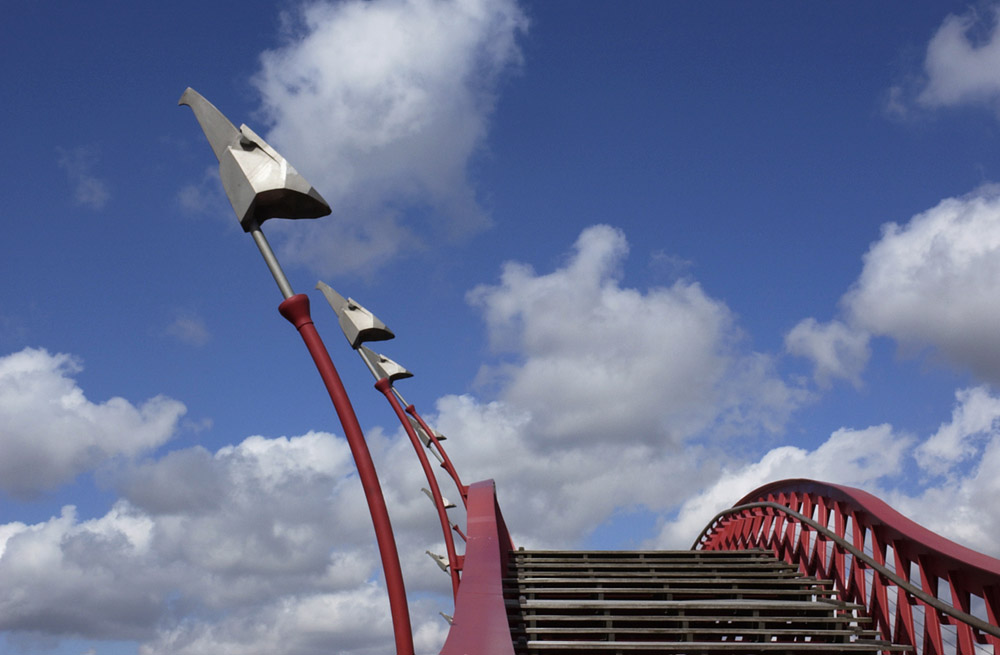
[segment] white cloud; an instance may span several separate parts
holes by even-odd
[[[200,181],[182,186],[177,195],[177,201],[183,211],[191,216],[208,216],[218,219],[225,219],[229,224],[234,226],[238,224],[225,194],[220,177],[218,166],[209,166],[205,170]]]
[[[942,424],[934,434],[922,439],[897,432],[887,424],[859,430],[840,428],[814,451],[787,445],[770,450],[754,462],[724,469],[711,485],[684,502],[674,519],[666,522],[652,545],[659,547],[687,547],[715,514],[727,508],[754,489],[769,482],[791,478],[808,478],[867,489],[910,518],[947,538],[993,556],[1000,556],[1000,516],[994,500],[1000,495],[1000,480],[995,473],[1000,465],[1000,398],[988,392],[985,386],[958,390],[951,420]],[[915,485],[915,478],[923,476],[923,482]]]
[[[951,420],[945,423],[918,447],[915,454],[916,461],[928,478],[921,489],[915,493],[904,489],[891,491],[883,495],[884,500],[896,509],[913,518],[930,529],[974,549],[1000,558],[1000,513],[997,509],[996,498],[1000,497],[1000,478],[996,473],[1000,468],[1000,398],[983,387],[958,390]]]
[[[793,446],[782,446],[770,450],[757,461],[737,468],[723,470],[715,482],[683,503],[674,520],[667,522],[654,542],[657,548],[685,548],[690,546],[701,530],[716,513],[731,506],[744,495],[767,482],[791,478],[807,478],[852,486],[871,487],[882,478],[899,473],[913,438],[895,433],[889,425],[880,425],[861,430],[843,428],[834,432],[827,441],[813,451]]]
[[[857,387],[861,387],[861,374],[870,358],[869,335],[863,331],[853,329],[842,322],[835,320],[825,324],[821,324],[811,317],[799,322],[785,337],[785,348],[791,354],[809,359],[813,363],[815,380],[821,387],[830,388],[833,379],[845,379]]]
[[[490,221],[477,201],[466,171],[470,160],[483,145],[501,74],[520,60],[515,37],[526,29],[526,19],[513,0],[354,0],[340,3],[312,2],[301,11],[301,23],[287,46],[263,53],[255,83],[262,96],[264,114],[273,125],[267,138],[310,180],[333,207],[335,220],[311,221],[283,234],[285,255],[307,264],[324,275],[375,266],[417,240],[404,213],[411,208],[426,208],[426,228],[433,238],[448,238],[484,228]],[[331,258],[330,251],[344,255]]]
[[[205,345],[211,337],[210,333],[203,319],[195,314],[184,313],[179,315],[165,328],[164,333],[177,341],[190,345],[199,346]]]
[[[741,450],[765,434],[776,435],[806,395],[784,383],[774,372],[770,357],[746,351],[730,310],[690,281],[644,291],[623,287],[620,271],[629,248],[622,232],[603,225],[583,230],[564,266],[541,275],[522,264],[506,263],[498,284],[478,286],[468,297],[482,312],[493,344],[506,362],[484,368],[483,376],[496,382],[498,399],[490,402],[467,395],[442,397],[428,421],[451,438],[445,443],[466,482],[486,478],[497,479],[502,504],[519,544],[557,546],[577,543],[618,509],[643,505],[657,512],[673,507],[732,458],[730,435],[742,435]],[[414,470],[412,452],[391,450],[392,471]],[[415,474],[412,482],[392,486],[415,491],[423,485]],[[405,499],[390,499],[390,506]]]
[[[893,507],[934,531],[973,549],[995,557],[1000,557],[1000,514],[997,510],[996,500],[1000,495],[1000,478],[995,474],[1000,468],[1000,440],[994,432],[989,439],[981,439],[981,446],[977,447],[973,464],[968,470],[952,475],[939,485],[928,485],[915,496],[900,490],[883,494],[883,499]]]
[[[1000,11],[1000,5],[994,3],[973,7],[963,14],[947,16],[927,44],[922,71],[910,74],[907,79],[890,87],[885,94],[884,109],[889,116],[906,119],[913,116],[919,109],[932,110],[949,107],[982,106],[1000,109]]]
[[[136,407],[119,396],[98,404],[88,400],[72,377],[81,367],[73,357],[29,348],[0,358],[0,447],[5,455],[0,460],[0,490],[19,496],[32,496],[67,482],[116,456],[135,456],[163,444],[173,435],[179,420],[186,410],[181,403],[160,395]]]
[[[254,607],[232,612],[214,622],[185,622],[159,634],[155,641],[144,644],[139,650],[140,655],[200,655],[206,653],[217,653],[221,655],[268,655],[276,653],[291,653],[306,655],[320,655],[329,652],[367,654],[384,653],[391,636],[388,607],[383,590],[372,585],[366,585],[358,590],[286,597]]]
[[[981,451],[979,443],[995,439],[1000,433],[1000,399],[993,397],[985,386],[960,390],[956,394],[957,403],[954,409],[950,422],[942,424],[937,432],[920,445],[915,454],[918,462],[923,469],[933,474],[944,474],[956,465],[971,459]]]
[[[212,453],[200,448],[185,449],[126,469],[118,482],[123,497],[105,517],[79,521],[71,507],[43,524],[0,524],[0,629],[105,639],[137,639],[143,653],[254,653],[385,652],[392,640],[384,588],[371,580],[378,569],[369,520],[345,442],[327,433],[313,433],[293,438],[252,437]],[[992,472],[1000,463],[1000,439],[980,433],[1000,417],[1000,400],[975,389],[960,391],[953,421],[938,431],[972,443],[974,467],[915,497],[892,489],[914,440],[884,424],[862,430],[840,429],[814,451],[788,446],[773,448],[753,464],[718,466],[725,453],[692,443],[683,450],[652,447],[632,438],[565,444],[555,451],[532,431],[531,416],[502,402],[480,403],[466,395],[441,398],[431,423],[452,437],[446,443],[468,482],[486,477],[498,479],[501,503],[519,545],[564,547],[579,540],[617,508],[634,505],[639,498],[661,516],[687,498],[674,520],[666,524],[656,546],[686,547],[709,518],[754,487],[774,479],[804,476],[877,490],[902,511],[933,516],[929,526],[985,550],[995,549],[1000,528],[988,505],[1000,489]],[[383,476],[411,599],[447,590],[447,580],[423,554],[424,549],[440,550],[432,508],[417,490],[424,484],[409,443],[398,433],[389,437],[374,429],[368,436]],[[436,653],[447,631],[436,611],[448,609],[446,595],[410,601],[418,653]]]
[[[678,281],[668,288],[655,288],[645,292],[620,286],[620,267],[629,249],[623,233],[608,226],[596,226],[583,230],[566,265],[550,274],[537,274],[524,264],[506,263],[498,286],[478,286],[468,297],[483,312],[494,348],[514,352],[514,362],[488,369],[484,373],[502,380],[502,397],[507,403],[530,413],[537,436],[556,442],[607,439],[609,434],[628,433],[647,444],[675,445],[710,428],[718,433],[780,432],[790,412],[802,402],[804,394],[785,385],[774,373],[768,357],[739,351],[741,335],[726,304],[707,296],[696,282]]]
[[[499,501],[517,545],[528,547],[567,547],[580,541],[618,508],[646,506],[658,511],[676,504],[699,484],[699,477],[716,473],[715,454],[707,455],[704,447],[693,444],[682,450],[667,444],[653,446],[625,431],[608,433],[602,442],[564,441],[559,448],[540,437],[528,414],[503,402],[482,403],[469,396],[449,396],[438,400],[436,416],[429,417],[434,427],[449,436],[446,446],[466,482],[489,478],[497,481]]]
[[[73,190],[74,201],[77,205],[82,206],[95,210],[103,209],[111,197],[106,182],[94,175],[93,171],[98,161],[98,155],[96,149],[92,147],[79,147],[71,150],[58,149],[58,164],[66,173]]]
[[[143,653],[258,653],[383,652],[392,640],[386,592],[373,578],[379,570],[371,526],[346,442],[327,433],[309,433],[300,437],[271,439],[255,436],[212,453],[200,448],[185,449],[122,470],[118,484],[123,496],[105,516],[81,521],[70,506],[61,515],[39,524],[12,523],[0,526],[0,584],[6,591],[0,602],[0,630],[101,639],[141,640]],[[400,520],[395,526],[405,566],[415,559],[423,570],[438,570],[422,553],[434,544],[431,506],[420,504],[415,513],[422,525]],[[435,612],[446,607],[432,599],[413,602],[412,613],[421,653],[435,652],[443,640],[445,624]],[[421,574],[406,576],[409,593],[419,595],[447,588],[447,577],[435,576],[431,585],[421,584]],[[384,478],[390,495],[399,496],[397,479],[420,483],[410,474]],[[400,458],[410,446],[397,437],[390,445],[391,457]],[[411,450],[405,470],[417,470]]]
[[[910,347],[931,347],[954,364],[967,368],[984,379],[994,382],[1000,381],[1000,334],[994,328],[1000,321],[1000,305],[996,301],[997,282],[1000,278],[1000,188],[990,185],[964,197],[946,199],[933,208],[914,217],[904,226],[892,222],[883,226],[882,237],[866,252],[862,273],[842,301],[851,324],[877,335],[889,336]]]
[[[924,65],[926,76],[925,84],[917,96],[917,102],[927,107],[943,107],[970,104],[995,104],[1000,97],[1000,34],[998,18],[1000,10],[995,6],[981,12],[973,9],[963,15],[949,15],[929,42]],[[987,29],[989,34],[978,37]]]

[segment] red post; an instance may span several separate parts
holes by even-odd
[[[374,386],[386,397],[407,433],[416,452],[428,482],[443,531],[449,564],[449,573],[451,577],[453,590],[453,595],[457,600],[459,585],[459,574],[460,566],[455,547],[450,524],[440,489],[421,442],[407,418],[399,401],[392,392],[392,384],[388,378],[380,378]]]
[[[406,412],[415,418],[426,433],[434,445],[444,461],[443,466],[452,478],[456,485],[463,501],[463,505],[467,508],[468,503],[467,498],[469,489],[467,485],[463,485],[454,466],[434,432],[416,411],[414,405],[411,404],[406,407]]]
[[[495,488],[492,479],[472,484],[469,491],[468,530],[468,545],[466,551],[466,566],[459,599],[455,606],[454,622],[441,651],[441,655],[514,655],[504,598],[503,579],[506,574],[508,558],[513,546],[495,495]]]
[[[355,462],[372,518],[386,583],[394,632],[397,655],[413,655],[412,631],[403,579],[396,545],[388,513],[376,471],[368,448],[355,413],[339,376],[310,316],[308,296],[302,294],[296,294],[284,300],[279,306],[279,312],[296,327],[309,351],[329,394],[339,418]]]

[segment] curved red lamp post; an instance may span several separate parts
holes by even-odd
[[[393,532],[378,477],[359,423],[341,380],[310,316],[308,296],[295,294],[260,228],[262,222],[270,218],[315,218],[329,214],[331,210],[323,198],[270,146],[243,124],[239,130],[216,108],[190,87],[182,96],[179,104],[191,106],[220,163],[220,176],[229,199],[245,231],[251,233],[285,300],[279,305],[279,313],[296,327],[312,358],[327,390],[339,418],[355,462],[372,518],[388,593],[397,655],[414,655],[412,631],[403,579]]]
[[[351,299],[346,299],[326,284],[319,282],[316,286],[324,295],[335,312],[346,337],[351,345],[358,353],[376,380],[375,388],[385,396],[411,441],[428,483],[444,536],[447,553],[447,564],[443,564],[438,558],[428,551],[429,555],[451,576],[454,598],[458,595],[462,560],[456,553],[451,523],[447,515],[447,510],[436,478],[420,440],[393,391],[392,381],[413,376],[405,368],[363,346],[363,342],[392,339],[394,334],[369,311]]]
[[[450,575],[452,584],[453,595],[457,600],[462,562],[456,552],[450,523],[440,489],[423,447],[413,427],[409,422],[399,401],[392,393],[392,383],[388,377],[382,377],[376,382],[375,386],[387,399],[407,433],[415,450],[428,482],[441,525],[445,540]]]
[[[440,442],[441,437],[432,429],[428,425],[424,420],[417,412],[413,404],[407,404],[399,392],[393,386],[393,391],[401,404],[405,407],[405,411],[415,419],[436,449],[442,460],[441,466],[446,470],[456,485],[466,510],[468,506],[468,493],[469,487],[463,484],[452,462]]]

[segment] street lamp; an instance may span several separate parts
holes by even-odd
[[[325,283],[319,282],[316,287],[321,291],[337,315],[340,326],[352,348],[360,353],[370,371],[375,374],[374,366],[380,365],[392,381],[414,376],[394,362],[363,347],[364,342],[388,340],[394,338],[394,334],[368,310],[349,298],[345,298]],[[468,486],[463,484],[454,466],[440,442],[447,438],[429,427],[412,404],[408,404],[396,388],[391,386],[392,392],[415,422],[414,427],[418,435],[456,484],[464,505],[467,505]],[[365,355],[366,350],[372,355]]]
[[[461,561],[457,555],[452,534],[452,525],[447,515],[446,507],[435,475],[431,467],[421,440],[393,391],[393,381],[413,376],[410,372],[395,362],[363,346],[365,340],[381,340],[392,338],[392,333],[370,312],[351,299],[345,298],[323,282],[316,284],[337,314],[345,336],[359,355],[376,380],[375,387],[386,397],[411,441],[427,480],[445,539],[447,558],[429,553],[438,565],[450,575],[454,594],[457,598],[460,577]]]
[[[437,450],[435,453],[442,465],[449,474],[458,489],[463,505],[467,507],[468,486],[463,484],[449,456],[440,442],[446,439],[444,435],[431,428],[417,412],[414,404],[408,404],[397,389],[393,386],[393,392],[405,408],[405,410],[427,436],[426,440],[428,449],[432,443]]]
[[[452,530],[460,536],[463,541],[467,541],[467,537],[461,529],[456,523],[452,522],[450,524]],[[446,497],[442,496],[442,500],[444,504],[445,509],[453,509],[457,506]],[[431,492],[425,488],[421,488],[421,490],[436,507],[436,503]]]
[[[397,654],[410,655],[414,653],[412,633],[400,563],[389,517],[375,468],[357,418],[340,378],[310,316],[308,296],[295,294],[260,228],[262,222],[271,218],[317,218],[331,213],[330,207],[315,189],[278,153],[246,125],[237,128],[213,105],[193,89],[187,88],[178,102],[192,109],[219,162],[220,177],[227,196],[244,230],[252,235],[284,298],[278,311],[297,328],[318,370],[338,415],[358,470],[374,526],[388,592]]]
[[[451,474],[462,494],[463,505],[466,504],[467,489],[457,479],[457,475],[440,442],[445,436],[430,428],[416,412],[413,405],[408,405],[394,385],[397,380],[413,377],[413,374],[394,361],[363,346],[359,346],[357,350],[376,379],[388,378],[391,391],[403,408],[413,415],[405,417],[424,447],[428,449],[442,467]],[[457,507],[456,505],[443,496],[440,497],[445,510]],[[452,529],[465,541],[466,537],[456,523],[450,523]],[[430,491],[423,489],[421,490],[438,506],[436,501]]]

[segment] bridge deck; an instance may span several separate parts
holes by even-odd
[[[883,642],[877,633],[865,627],[869,620],[861,614],[863,607],[839,600],[830,580],[809,579],[764,551],[722,552],[696,551],[512,551],[503,590],[516,654],[570,655],[574,653],[636,654],[737,652],[742,653],[871,653],[909,649]]]

